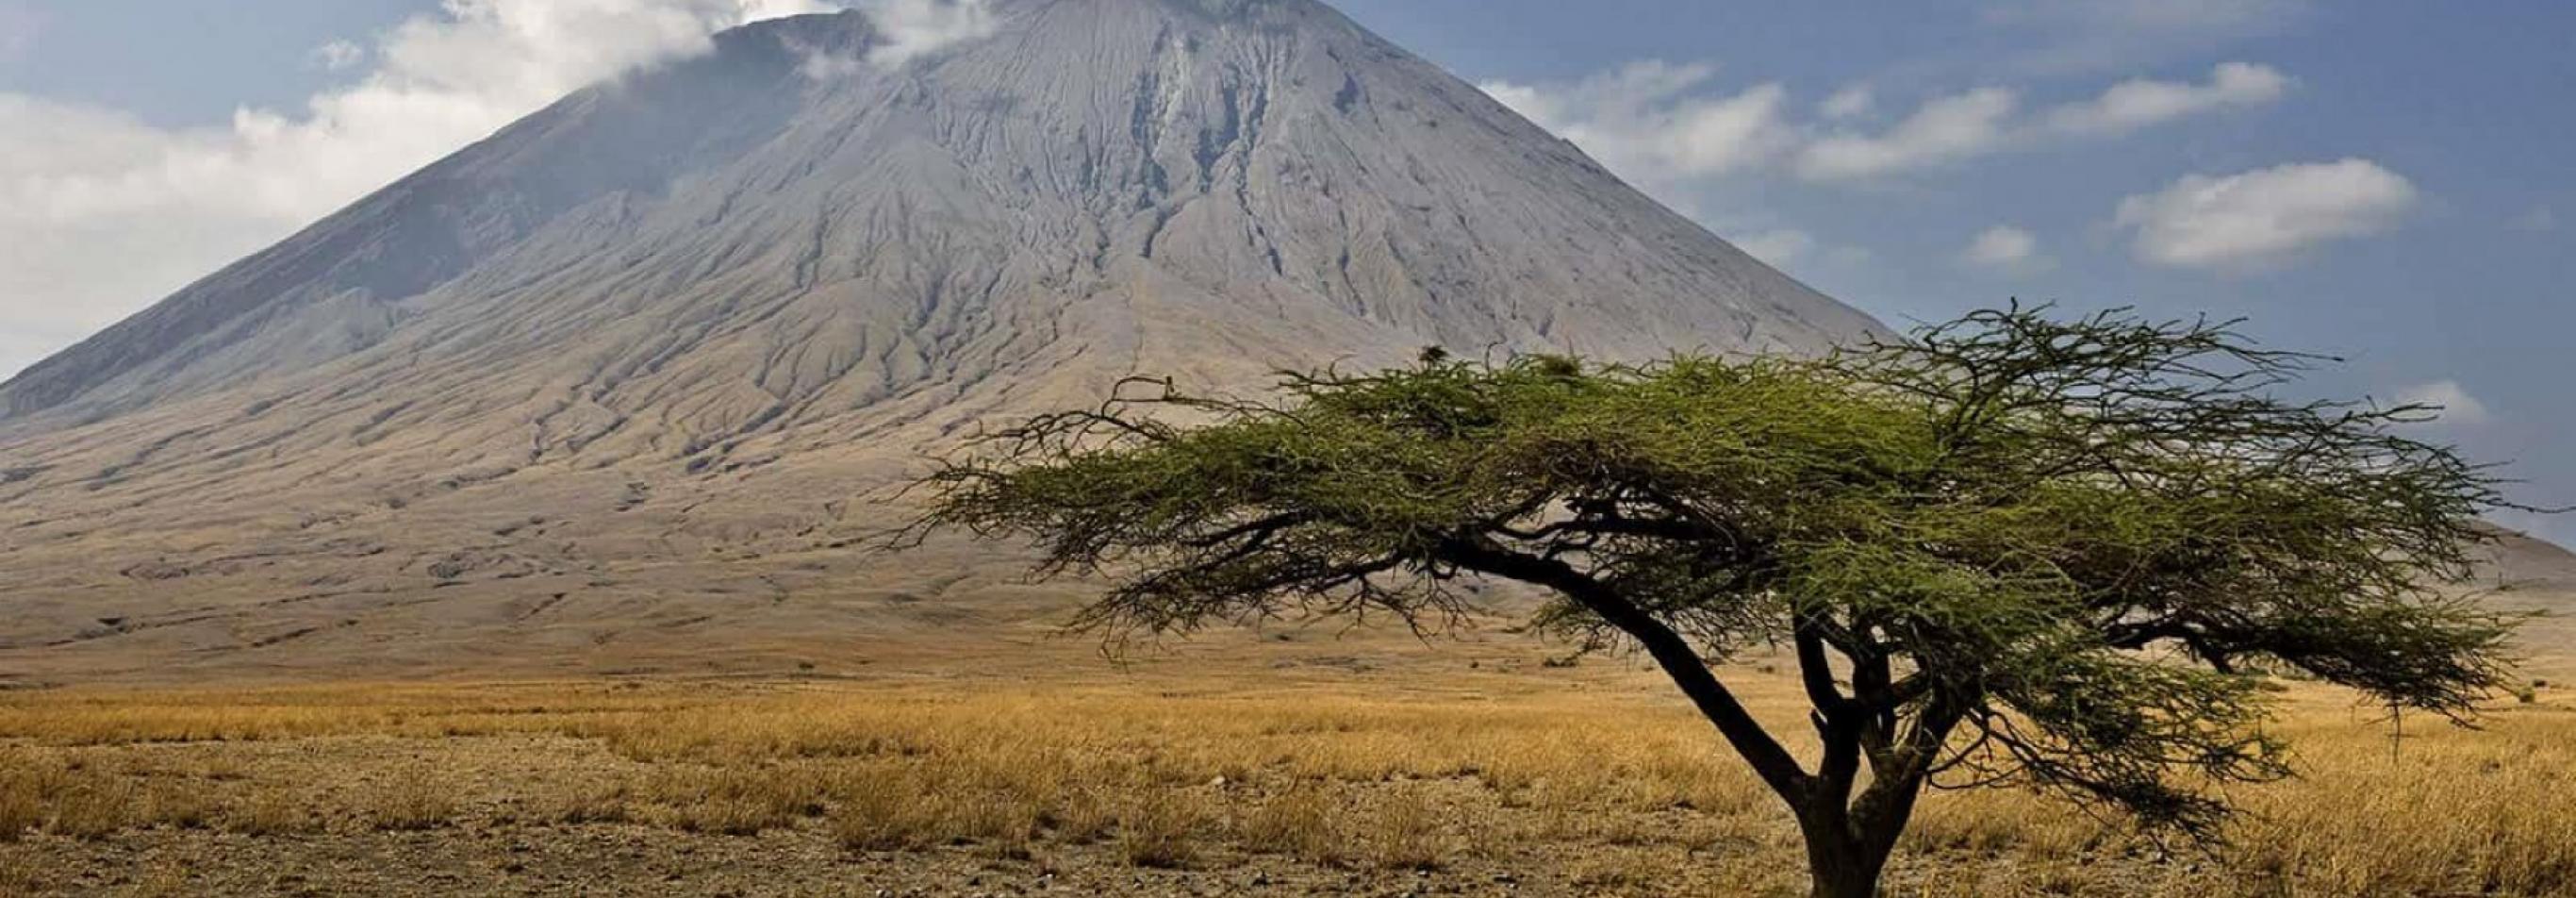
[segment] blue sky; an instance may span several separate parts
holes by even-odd
[[[2320,394],[2443,399],[2455,413],[2426,432],[2513,467],[2529,502],[2576,504],[2576,300],[2576,102],[2576,4],[2545,0],[2434,4],[2398,0],[1956,0],[1952,2],[1723,3],[1694,0],[1342,0],[1346,13],[1560,130],[1658,197],[1821,288],[1901,325],[2018,297],[2084,307],[2133,304],[2157,315],[2243,316],[2270,343],[2347,357],[2309,385]],[[457,0],[261,0],[255,17],[234,0],[0,0],[0,208],[0,258],[0,373],[17,368],[390,177],[606,68],[688,50],[699,31],[824,0]],[[116,193],[176,173],[215,171],[261,186],[174,199]],[[942,0],[861,0],[894,15],[919,15]],[[2569,540],[2576,524],[2519,520]],[[383,121],[438,122],[395,135]]]

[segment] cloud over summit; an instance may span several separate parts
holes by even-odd
[[[819,0],[447,0],[437,12],[415,16],[363,45],[348,41],[296,65],[323,63],[362,73],[353,82],[318,93],[294,109],[240,108],[226,127],[160,128],[115,110],[0,92],[0,181],[0,313],[16,331],[0,349],[0,377],[306,224],[571,92],[626,70],[709,51],[713,32],[756,20],[838,8]],[[947,4],[926,0],[879,0],[897,17],[927,10],[927,25],[901,18],[886,25],[901,41],[952,22]],[[0,33],[9,30],[14,4],[0,0]]]

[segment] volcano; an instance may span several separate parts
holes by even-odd
[[[1543,351],[1632,360],[1681,351],[1807,353],[1884,332],[1873,320],[1783,275],[1624,184],[1594,161],[1477,90],[1311,0],[996,0],[990,34],[909,56],[859,12],[773,20],[719,34],[712,52],[585,89],[0,384],[0,678],[244,670],[707,666],[964,626],[1018,627],[1064,605],[985,550],[884,561],[849,551],[854,537],[897,518],[881,489],[978,426],[1092,402],[1134,374],[1248,393],[1281,369],[1396,364],[1433,345],[1466,355]]]

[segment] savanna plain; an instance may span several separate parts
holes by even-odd
[[[1107,658],[1082,639],[1021,640],[895,671],[819,658],[769,676],[598,678],[568,681],[29,689],[0,693],[0,894],[215,895],[468,894],[537,895],[1797,895],[1807,886],[1798,834],[1788,816],[1657,674],[1615,654],[1572,658],[1503,632],[1465,640],[1330,632],[1226,635]],[[2295,745],[2303,777],[2234,794],[2243,811],[2218,843],[2158,842],[2064,804],[2005,790],[1933,794],[1905,839],[1889,884],[1894,895],[2576,895],[2576,693],[2536,676],[2470,730],[2355,705],[2348,695],[2289,681],[2281,685],[2279,730]],[[1779,661],[1755,657],[1724,671],[1776,732],[1798,733],[1799,687]]]

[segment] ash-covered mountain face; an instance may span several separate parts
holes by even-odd
[[[803,106],[791,80],[805,56],[785,45],[777,28],[720,34],[717,53],[585,90],[483,142],[384,189],[278,245],[217,273],[0,386],[0,417],[23,418],[71,405],[93,417],[293,370],[364,350],[430,307],[418,300],[553,225],[622,199],[663,195],[683,173],[723,166],[774,137]],[[805,23],[794,31],[798,46],[856,53],[875,38],[864,17]]]
[[[1119,378],[1144,372],[1223,389],[1258,390],[1280,368],[1393,364],[1432,344],[1470,353],[1548,350],[1633,359],[1686,350],[1814,352],[1878,327],[1656,204],[1477,90],[1309,0],[1000,0],[992,34],[901,54],[859,13],[765,22],[719,36],[716,52],[585,90],[168,299],[0,386],[0,590],[14,607],[0,644],[47,657],[154,647],[218,660],[342,640],[429,615],[479,651],[577,632],[631,634],[588,645],[631,654],[657,614],[707,627],[851,628],[853,606],[818,595],[924,596],[899,577],[855,585],[832,545],[888,514],[861,497],[965,432],[999,418],[1096,402]],[[974,590],[982,573],[913,573],[943,591]],[[181,591],[206,607],[172,617],[168,597]]]
[[[1620,185],[1593,163],[1466,85],[1304,0],[1060,0],[1004,4],[1004,31],[893,70],[866,62],[881,40],[860,14],[779,20],[722,35],[715,54],[587,90],[207,280],[0,387],[0,408],[22,420],[63,409],[77,421],[276,379],[337,362],[360,368],[477,358],[483,377],[496,350],[533,352],[509,367],[559,366],[606,400],[637,380],[627,363],[691,369],[799,399],[863,378],[851,401],[1007,365],[998,347],[974,342],[1032,318],[1088,327],[1079,337],[1124,342],[1185,327],[1333,340],[1253,348],[1264,364],[1433,343],[1624,354],[1682,347],[1810,350],[1870,326],[1865,319],[1779,275]],[[814,359],[789,371],[735,369],[752,350]],[[685,334],[587,333],[640,318],[688,328]],[[1184,320],[1105,321],[1138,298]],[[1011,356],[1046,348],[1024,333]]]

